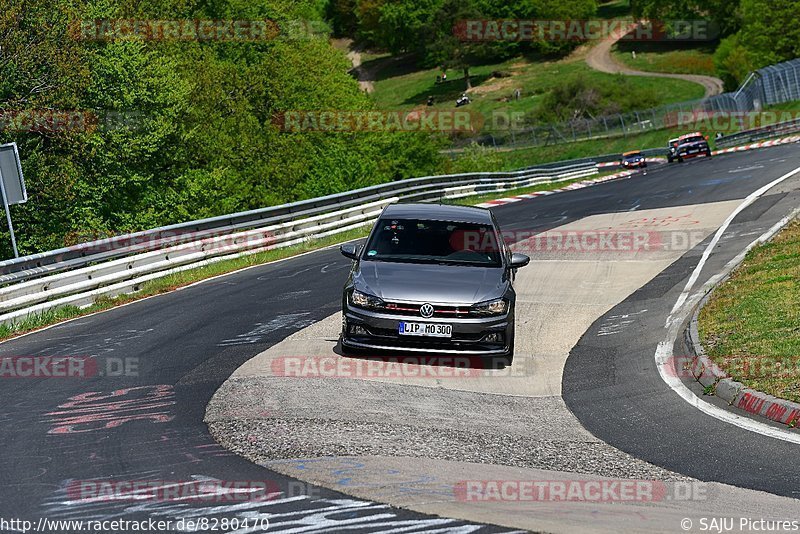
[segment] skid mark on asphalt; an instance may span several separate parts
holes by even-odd
[[[263,275],[258,277],[257,280],[262,281],[269,281],[276,278],[281,279],[286,279],[293,278],[303,273],[309,272],[317,270],[321,273],[325,274],[333,271],[349,269],[351,264],[338,261],[326,262],[325,264],[312,266],[304,269],[294,271],[290,273],[281,275],[276,277],[274,274]]]
[[[311,312],[301,312],[299,313],[280,315],[271,320],[266,323],[256,323],[256,327],[246,333],[221,341],[217,346],[223,347],[252,344],[260,342],[267,336],[278,330],[289,330],[293,331],[304,328],[314,324],[315,320],[309,317]]]
[[[68,401],[58,406],[58,410],[46,413],[46,421],[52,425],[47,434],[66,434],[90,432],[117,427],[129,422],[145,420],[157,423],[165,423],[174,419],[175,415],[171,407],[176,404],[173,388],[169,385],[155,385],[119,389],[109,393],[97,392],[88,392],[71,397]]]
[[[63,356],[86,355],[90,355],[94,356],[113,352],[120,348],[124,347],[134,340],[141,339],[155,331],[153,328],[139,330],[129,329],[107,334],[102,338],[87,342],[75,341],[77,337],[89,337],[94,338],[105,335],[101,333],[88,334],[83,336],[65,336],[62,338],[53,338],[50,340],[56,340],[61,339],[70,340],[40,350],[32,353],[34,355]]]
[[[599,329],[598,336],[602,336],[615,335],[621,333],[626,328],[637,321],[635,316],[646,313],[649,310],[645,309],[640,311],[629,314],[612,315],[608,317],[604,323],[600,325]]]
[[[446,518],[412,519],[403,518],[387,505],[347,498],[339,499],[314,498],[307,495],[285,496],[281,493],[271,493],[268,499],[247,500],[247,494],[210,495],[208,504],[193,502],[189,499],[142,500],[134,503],[105,498],[83,498],[75,493],[76,481],[68,480],[44,503],[43,514],[51,519],[94,521],[147,519],[172,521],[171,531],[190,531],[198,529],[187,528],[187,521],[204,521],[209,525],[217,525],[214,531],[241,534],[248,532],[319,533],[334,533],[349,530],[366,533],[377,532],[443,533],[464,534],[493,530],[483,526]],[[196,481],[219,485],[226,482],[209,476],[198,474],[184,484],[188,487]],[[179,522],[183,519],[183,529]]]

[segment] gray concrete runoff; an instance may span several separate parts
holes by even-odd
[[[659,250],[535,256],[530,266],[518,272],[517,353],[511,367],[501,371],[482,371],[464,376],[354,372],[351,360],[337,353],[339,312],[295,333],[243,364],[219,389],[207,407],[205,419],[214,438],[226,448],[272,470],[330,489],[416,511],[516,528],[555,532],[675,532],[683,521],[727,514],[787,517],[797,509],[795,500],[723,484],[699,482],[645,462],[602,442],[583,428],[561,399],[561,376],[569,352],[590,325],[680,257],[684,250]],[[712,233],[740,202],[733,200],[706,204],[593,215],[559,227],[555,231],[589,231],[637,227],[644,221],[671,225],[671,232],[692,231],[700,241]],[[595,485],[620,483],[634,479],[658,488],[659,499],[580,501],[521,498],[523,484],[536,481],[554,492],[563,482],[580,492]],[[517,499],[487,498],[488,486],[466,499],[462,489],[501,480],[505,491],[516,491]],[[331,377],[301,370],[308,361],[337,370]],[[692,499],[679,498],[688,487]]]
[[[748,247],[726,265],[719,280],[705,288],[706,294],[693,311],[691,320],[685,331],[685,337],[693,359],[685,363],[695,380],[716,396],[727,403],[756,417],[785,425],[792,428],[800,424],[800,403],[778,398],[763,392],[749,388],[739,382],[734,380],[711,360],[705,352],[698,330],[698,319],[700,312],[715,289],[727,280],[732,273],[744,260]],[[800,212],[798,208],[752,243],[769,241],[782,229],[795,220]]]

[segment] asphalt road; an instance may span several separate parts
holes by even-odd
[[[202,421],[206,404],[225,379],[246,360],[337,309],[349,262],[332,248],[277,263],[256,267],[55,327],[0,344],[0,357],[87,356],[98,362],[98,374],[84,378],[5,378],[0,389],[0,438],[5,460],[0,467],[0,518],[130,519],[239,516],[255,519],[269,513],[273,531],[340,531],[346,525],[356,531],[384,531],[404,527],[412,532],[493,530],[362,501],[292,480],[252,464],[216,446]],[[563,385],[567,402],[589,430],[620,449],[682,473],[791,495],[800,475],[789,446],[710,421],[670,394],[655,374],[650,347],[653,336],[629,334],[627,351],[617,338],[598,344],[590,330],[570,357]],[[739,199],[798,165],[797,147],[792,145],[650,170],[648,175],[494,208],[503,229],[543,230],[593,214]],[[161,485],[209,480],[270,482],[282,495],[264,502],[124,501],[88,497],[77,482],[147,480]],[[640,330],[648,330],[674,301],[675,286],[688,275],[696,258],[690,254],[619,306],[638,307],[635,298],[647,299],[653,314]],[[635,380],[621,379],[631,363]],[[121,366],[129,366],[122,376],[109,376]],[[742,459],[730,470],[731,455]],[[754,222],[765,213],[750,212]]]

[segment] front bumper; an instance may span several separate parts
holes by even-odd
[[[706,157],[710,155],[710,150],[706,148],[701,149],[692,149],[688,151],[684,152],[679,152],[676,157],[684,160],[699,157]]]
[[[501,355],[509,353],[513,338],[513,306],[506,315],[482,318],[433,318],[427,319],[417,316],[406,316],[370,311],[346,305],[343,315],[342,343],[345,348],[367,349],[386,351],[406,351],[416,353],[449,353],[481,356],[486,355]],[[399,335],[399,325],[400,321],[411,322],[448,324],[452,325],[452,338],[405,336]]]
[[[622,163],[622,167],[628,169],[640,168],[644,168],[648,166],[647,165],[646,161],[642,160],[643,161],[635,162],[624,162]]]

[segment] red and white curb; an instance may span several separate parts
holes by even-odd
[[[545,196],[567,191],[582,189],[600,183],[627,177],[636,173],[638,171],[623,171],[618,173],[613,174],[593,179],[585,180],[571,184],[562,188],[551,190],[531,193],[493,200],[476,205],[477,207],[488,208],[516,202],[541,196]]]
[[[690,362],[685,362],[684,371],[689,371],[694,379],[717,397],[725,401],[730,405],[756,415],[787,426],[793,429],[800,428],[800,403],[777,398],[766,393],[745,387],[742,383],[736,381],[708,357],[701,342],[698,327],[699,314],[713,292],[744,260],[745,254],[758,243],[768,242],[781,230],[800,215],[800,208],[796,208],[753,242],[735,258],[728,263],[723,271],[717,275],[718,279],[708,288],[702,300],[695,306],[686,332],[691,356]],[[797,173],[797,169],[780,178],[779,182]],[[675,369],[680,373],[682,369]]]
[[[541,196],[549,195],[561,192],[585,188],[595,184],[630,176],[637,171],[623,171],[621,172],[591,180],[586,180],[572,184],[563,188],[548,191],[536,192],[488,201],[477,205],[477,207],[488,208],[516,202]],[[800,142],[800,135],[796,135],[787,137],[719,150],[712,152],[712,155],[716,155],[750,150],[793,143]],[[648,163],[667,163],[667,158],[653,157],[655,158],[645,158]],[[605,168],[615,166],[619,166],[619,162],[606,162],[597,164],[597,168]]]
[[[696,354],[689,365],[691,374],[704,388],[709,388],[715,396],[724,400],[730,405],[750,413],[793,428],[800,426],[800,404],[772,396],[763,392],[747,388],[741,383],[734,380],[722,370],[706,355],[700,342],[697,330],[697,316],[701,307],[697,307],[690,327],[689,338]]]
[[[712,152],[713,155],[744,151],[755,149],[792,143],[800,141],[800,135],[796,135],[787,137],[745,145],[719,150]]]

